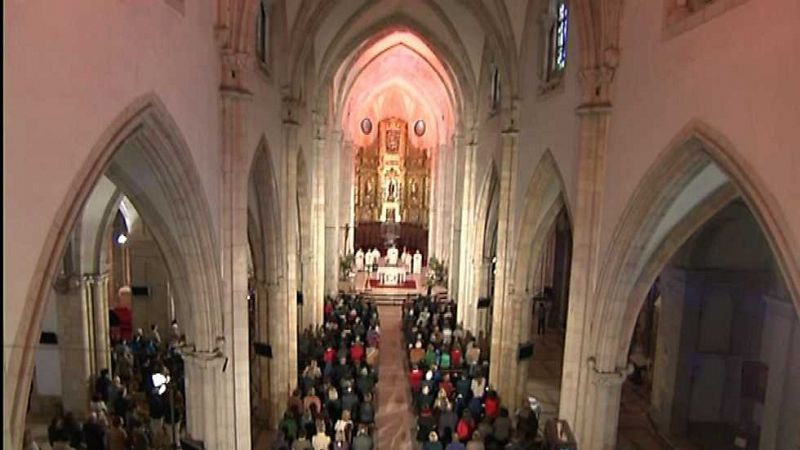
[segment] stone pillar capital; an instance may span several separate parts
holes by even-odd
[[[578,114],[589,114],[606,113],[610,112],[611,102],[611,89],[618,61],[618,50],[614,48],[608,48],[604,53],[606,61],[602,64],[594,67],[587,67],[580,70],[579,77],[583,91],[583,102],[578,109]]]
[[[93,283],[98,283],[107,282],[109,278],[109,273],[105,272],[106,273],[90,273],[82,274],[81,277],[84,282]]]
[[[251,91],[247,85],[246,78],[252,70],[254,60],[253,56],[245,52],[237,51],[227,48],[222,48],[221,53],[222,82],[220,89],[224,99],[248,100],[252,99],[252,95]]]
[[[327,124],[327,116],[322,113],[317,111],[313,111],[312,113],[313,135],[315,140],[324,142],[326,138]]]
[[[84,278],[81,276],[73,274],[69,274],[65,275],[59,275],[53,282],[53,288],[60,294],[67,294],[79,292],[79,291],[84,284]]]
[[[282,101],[282,118],[284,126],[291,127],[295,127],[300,124],[299,120],[297,116],[298,115],[299,103],[298,99],[288,96],[290,97],[284,97]]]
[[[598,368],[596,359],[594,357],[590,357],[587,361],[588,368],[590,372],[590,380],[593,385],[604,387],[621,386],[630,374],[632,374],[634,369],[632,364],[630,364],[624,368],[616,368],[613,370],[606,371]]]

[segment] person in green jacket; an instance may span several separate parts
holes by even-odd
[[[288,410],[287,412],[285,412],[282,420],[279,426],[283,431],[288,441],[290,442],[294,441],[297,437],[298,426],[297,422]]]

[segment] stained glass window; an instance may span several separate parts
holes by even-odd
[[[552,25],[550,32],[550,39],[548,51],[548,79],[556,75],[566,67],[567,58],[568,28],[568,12],[566,0],[556,0],[553,12],[554,13]]]

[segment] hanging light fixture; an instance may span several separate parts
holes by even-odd
[[[123,245],[128,241],[128,237],[123,233],[121,233],[117,238],[116,240],[118,244]]]

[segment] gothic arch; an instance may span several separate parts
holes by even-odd
[[[548,149],[542,156],[529,182],[525,196],[524,211],[519,227],[519,233],[516,246],[517,252],[513,272],[514,285],[519,289],[527,286],[527,278],[535,264],[535,255],[539,254],[546,237],[547,232],[555,222],[560,211],[565,208],[569,211],[566,201],[563,180],[554,157]]]
[[[187,297],[192,299],[190,320],[187,324],[187,335],[199,350],[209,351],[216,347],[216,338],[222,335],[221,311],[218,302],[221,289],[215,253],[216,243],[214,233],[208,225],[213,223],[203,188],[189,149],[178,127],[161,101],[154,93],[149,93],[135,100],[116,117],[100,137],[75,177],[55,218],[50,231],[42,246],[42,251],[24,303],[21,319],[22,325],[14,339],[14,347],[7,358],[6,375],[11,382],[10,392],[5,392],[6,411],[4,428],[11,432],[7,439],[16,444],[21,438],[33,365],[33,348],[38,338],[49,292],[67,242],[92,191],[100,178],[121,154],[134,151],[144,158],[152,179],[158,182],[154,185],[140,187],[139,194],[144,198],[160,197],[169,200],[172,208],[169,216],[164,218],[172,232],[181,235],[178,244],[179,257],[187,270]]]
[[[780,207],[730,142],[708,125],[696,120],[689,123],[672,141],[668,147],[654,162],[635,191],[611,240],[614,244],[608,251],[606,262],[598,280],[598,298],[602,301],[597,310],[601,323],[606,324],[596,329],[590,342],[594,342],[598,371],[613,371],[627,364],[627,351],[641,302],[643,286],[652,281],[666,262],[694,232],[718,211],[732,200],[741,196],[759,223],[774,254],[796,307],[800,312],[800,269],[797,262],[798,252]],[[722,172],[728,179],[689,206],[665,234],[663,224],[669,216],[676,216],[670,209],[687,186],[708,171],[716,168]]]
[[[334,42],[325,53],[321,62],[318,66],[321,70],[316,94],[319,101],[319,110],[327,111],[326,102],[331,102],[338,108],[341,100],[337,98],[328,99],[328,86],[331,86],[337,72],[351,57],[354,62],[367,49],[394,31],[403,30],[412,34],[421,40],[437,57],[443,64],[454,88],[455,94],[454,113],[458,116],[464,115],[476,98],[475,81],[469,70],[465,69],[462,65],[467,63],[466,51],[462,48],[455,54],[431,31],[405,14],[397,13],[385,18],[367,27],[334,54],[332,50],[337,47],[338,42]],[[341,92],[342,99],[347,98],[348,92]],[[341,112],[336,109],[335,114]]]
[[[259,341],[271,343],[276,352],[286,352],[285,348],[278,346],[279,337],[285,330],[280,329],[287,321],[285,308],[289,306],[285,291],[286,269],[284,249],[284,239],[292,239],[292,236],[283,236],[282,229],[281,205],[275,171],[266,137],[262,136],[256,148],[249,172],[248,187],[248,236],[252,254],[256,278],[257,322]],[[278,381],[288,376],[288,358],[264,360],[260,357],[256,367],[260,375],[260,380],[250,379],[249,383],[259,383],[260,399],[253,398],[250,402],[257,402],[260,418],[266,420],[268,426],[273,427],[277,425],[283,395]]]
[[[522,313],[524,305],[533,293],[526,293],[527,279],[537,261],[536,257],[540,254],[548,233],[556,221],[561,210],[566,208],[569,212],[564,196],[565,191],[561,175],[552,153],[548,150],[542,156],[529,182],[525,197],[525,204],[514,247],[514,252],[508,257],[512,262],[509,269],[511,275],[506,279],[507,286],[495,286],[495,291],[505,289],[505,298],[495,295],[495,317],[494,322],[497,326],[492,329],[492,345],[498,349],[510,345],[515,349],[523,330],[530,326],[530,316]],[[505,396],[515,400],[519,395],[523,376],[518,369],[515,352],[506,352],[492,364],[492,373],[490,377]]]
[[[257,273],[262,273],[268,283],[277,283],[282,274],[282,268],[280,252],[282,241],[280,232],[281,226],[281,217],[278,188],[273,165],[266,137],[262,136],[255,152],[250,171],[250,177],[253,183],[253,195],[255,195],[255,211],[250,211],[261,234],[258,240],[261,244],[261,248],[253,254],[261,254],[262,258],[255,260]]]

